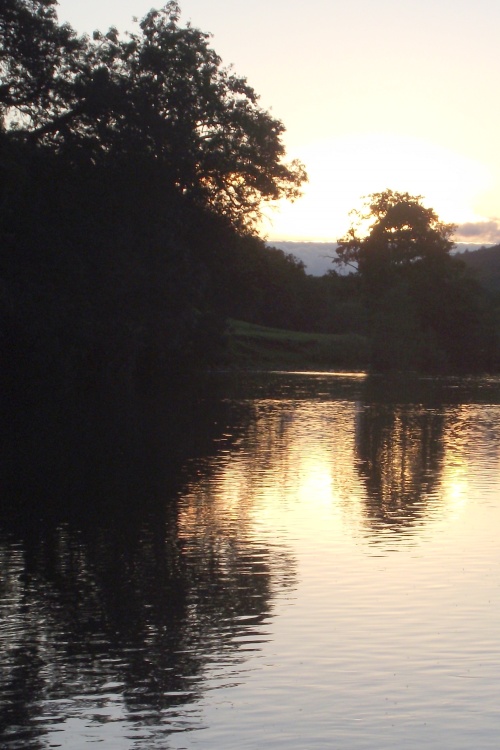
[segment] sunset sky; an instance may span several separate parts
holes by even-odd
[[[275,240],[335,241],[349,225],[349,210],[361,205],[361,196],[388,188],[423,195],[425,204],[435,209],[441,218],[460,225],[456,240],[491,244],[500,241],[500,149],[498,125],[500,118],[498,35],[500,28],[500,1],[492,0],[360,0],[341,1],[309,0],[307,5],[297,0],[254,0],[250,3],[224,0],[183,0],[181,20],[213,34],[212,45],[225,64],[233,64],[236,73],[245,77],[261,97],[261,105],[286,125],[285,143],[290,158],[298,158],[305,163],[310,178],[302,199],[272,212],[261,228],[263,235]],[[150,0],[59,0],[59,21],[68,21],[79,33],[116,26],[121,30],[133,28],[132,17],[143,17],[150,8],[164,5]]]

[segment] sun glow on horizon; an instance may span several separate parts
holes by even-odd
[[[302,198],[292,204],[284,201],[267,213],[261,231],[270,238],[286,240],[336,241],[350,226],[350,211],[361,206],[363,196],[389,189],[423,196],[425,205],[434,209],[442,221],[458,224],[488,221],[478,210],[480,198],[487,190],[491,181],[490,171],[487,166],[431,143],[419,139],[376,133],[352,135],[313,143],[295,151],[293,156],[303,161],[309,176]]]

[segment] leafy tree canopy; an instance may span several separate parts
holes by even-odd
[[[451,238],[455,229],[455,225],[442,223],[433,209],[427,208],[422,204],[422,197],[389,190],[367,196],[363,209],[351,212],[354,218],[352,225],[344,237],[338,240],[339,246],[337,250],[339,263],[353,266],[363,275],[369,276],[382,269],[384,273],[398,269],[404,269],[418,261],[427,260],[436,260],[448,255],[454,244]]]
[[[122,38],[113,27],[107,32],[79,38],[68,25],[58,25],[54,0],[4,0],[0,10],[0,111],[5,127],[15,138],[59,152],[77,164],[129,160],[153,160],[163,166],[165,179],[191,200],[226,216],[240,230],[256,226],[262,201],[296,198],[306,177],[303,165],[296,161],[286,164],[282,123],[259,106],[258,96],[245,80],[223,66],[220,58],[209,45],[210,35],[190,25],[181,26],[179,5],[172,0],[161,10],[151,10],[141,21],[137,31]]]
[[[454,225],[441,222],[434,210],[423,206],[422,197],[389,190],[367,196],[363,210],[353,212],[354,220],[346,235],[339,240],[338,263],[355,267],[362,286],[364,301],[369,314],[372,365],[377,369],[486,369],[494,365],[497,348],[496,336],[489,306],[478,285],[468,272],[463,262],[450,254],[454,244],[451,238],[455,229]]]
[[[0,115],[8,124],[9,129],[14,131],[25,128],[35,129],[64,109],[68,95],[68,86],[75,72],[72,68],[85,42],[76,38],[75,32],[67,25],[58,25],[54,0],[3,0],[0,9]]]

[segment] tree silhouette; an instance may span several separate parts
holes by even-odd
[[[0,86],[0,116],[7,121],[12,132],[28,127],[34,129],[41,126],[49,119],[58,116],[64,109],[69,92],[70,82],[75,73],[75,63],[85,45],[85,39],[79,39],[68,24],[58,25],[55,0],[4,0],[0,8],[0,71],[2,82]]]
[[[442,223],[433,209],[427,208],[422,204],[422,196],[415,196],[390,190],[372,194],[365,199],[364,210],[354,210],[352,214],[355,220],[345,236],[338,240],[338,263],[346,265],[354,265],[369,283],[375,283],[381,276],[394,271],[404,272],[416,262],[425,260],[429,261],[441,259],[449,254],[454,245],[451,237],[455,229],[455,225]]]
[[[353,212],[354,220],[346,235],[339,240],[338,263],[353,266],[361,279],[363,292],[371,323],[372,363],[376,369],[483,369],[492,365],[495,355],[496,343],[492,316],[480,287],[470,275],[462,261],[452,256],[454,225],[442,223],[433,209],[424,207],[421,196],[387,190],[366,197],[364,209]]]
[[[245,80],[223,66],[220,58],[209,45],[209,34],[188,25],[180,26],[180,7],[171,1],[161,10],[151,10],[139,24],[139,30],[122,38],[113,27],[105,34],[95,31],[93,38],[77,37],[68,25],[58,26],[53,0],[9,0],[0,14],[1,67],[5,82],[0,91],[4,119],[13,135],[68,155],[74,162],[115,163],[117,158],[151,159],[162,165],[164,180],[197,203],[230,218],[238,230],[253,227],[260,216],[261,201],[296,198],[307,175],[299,162],[284,163],[283,124],[259,106],[257,95]]]
[[[298,195],[306,174],[300,163],[285,164],[284,126],[259,106],[258,96],[246,81],[225,67],[209,43],[209,35],[180,21],[180,7],[172,1],[162,10],[151,10],[132,33],[121,37],[114,28],[79,38],[68,25],[59,25],[54,0],[8,0],[0,5],[0,273],[3,283],[0,310],[4,333],[0,345],[5,352],[1,378],[10,392],[43,381],[52,392],[71,384],[94,388],[122,383],[125,389],[213,359],[222,347],[227,291],[239,285],[223,271],[238,267],[238,259],[227,261],[237,247],[257,248],[241,254],[256,269],[264,252],[262,241],[252,235],[262,202]]]

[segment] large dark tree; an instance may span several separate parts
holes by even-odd
[[[226,269],[236,270],[244,243],[257,251],[244,253],[250,266],[261,267],[261,242],[251,235],[263,202],[298,195],[305,174],[301,164],[284,162],[283,125],[259,106],[258,97],[245,80],[224,67],[209,43],[209,35],[180,21],[180,7],[173,1],[160,11],[151,10],[132,33],[121,37],[115,29],[79,38],[69,26],[58,24],[55,0],[6,0],[0,4],[0,277],[0,346],[5,346],[4,379],[12,384],[43,382],[48,390],[90,382],[133,383],[213,357],[219,345],[230,292],[250,270],[231,278]]]
[[[220,58],[209,45],[209,34],[179,22],[180,10],[176,2],[169,2],[162,10],[151,10],[140,23],[138,31],[121,38],[115,29],[78,39],[68,26],[58,26],[53,0],[7,0],[0,13],[1,66],[3,82],[0,92],[4,122],[19,138],[63,152],[79,163],[88,159],[95,163],[134,157],[153,159],[162,165],[165,180],[194,201],[228,217],[239,230],[255,226],[262,201],[297,197],[306,174],[300,162],[284,163],[283,124],[259,106],[258,97],[247,81],[223,66]]]

